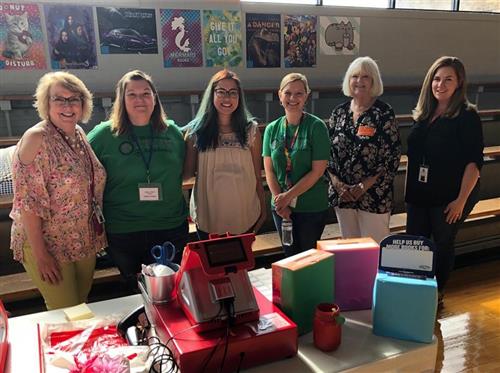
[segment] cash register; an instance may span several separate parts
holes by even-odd
[[[209,240],[188,243],[185,249],[179,270],[176,274],[174,296],[169,302],[152,302],[146,293],[142,291],[147,315],[160,339],[170,348],[178,366],[183,373],[206,371],[230,372],[293,356],[297,353],[298,343],[297,326],[270,301],[251,285],[247,271],[254,267],[254,257],[252,251],[252,245],[255,240],[255,234],[245,234],[233,236],[227,235],[211,236]]]

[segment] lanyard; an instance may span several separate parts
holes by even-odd
[[[148,185],[150,182],[150,168],[153,152],[153,141],[154,143],[153,129],[151,125],[150,126],[150,148],[149,157],[147,160],[136,135],[133,131],[133,129],[132,128],[131,136],[138,149],[146,169],[146,174]]]
[[[90,165],[90,186],[89,194],[90,192],[91,201],[93,202],[95,198],[94,195],[94,191],[95,187],[94,182],[94,166],[88,148],[87,150],[87,146],[82,140],[82,144],[85,154],[86,158]],[[71,151],[78,157],[78,153],[73,148],[63,133],[62,134],[57,126],[56,126],[51,122],[49,123],[55,128],[57,133],[60,135],[63,140],[68,146]],[[74,136],[81,136],[81,135],[77,129]]]
[[[288,191],[293,185],[291,176],[292,170],[291,152],[294,146],[297,139],[300,126],[300,122],[296,127],[295,132],[291,139],[288,145],[288,124],[285,118],[284,125],[284,152],[286,160],[286,166],[285,181]]]

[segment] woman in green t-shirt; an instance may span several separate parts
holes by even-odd
[[[152,246],[169,241],[177,247],[176,262],[180,261],[182,251],[188,238],[187,208],[182,191],[182,175],[185,151],[183,136],[173,121],[167,119],[161,105],[157,91],[150,76],[139,70],[135,70],[125,74],[117,84],[116,95],[110,120],[95,127],[88,135],[90,144],[109,175],[104,194],[104,215],[109,246],[107,252],[119,269],[130,289],[137,289],[136,273],[140,272],[142,263],[148,264],[154,261],[150,253]]]
[[[274,222],[279,233],[282,238],[282,219],[291,220],[293,225],[293,241],[291,245],[283,244],[284,253],[288,256],[316,247],[316,241],[320,239],[325,226],[328,206],[327,191],[327,182],[323,177],[329,156],[329,147],[328,133],[325,123],[319,118],[303,111],[306,102],[310,92],[306,77],[298,73],[292,73],[287,75],[282,79],[278,93],[281,104],[285,111],[285,115],[268,124],[265,131],[263,143],[263,153],[267,184],[272,194],[272,210]]]

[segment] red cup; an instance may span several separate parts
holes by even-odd
[[[338,348],[341,342],[341,327],[342,323],[338,322],[336,318],[340,316],[340,310],[338,305],[330,303],[322,303],[316,306],[313,324],[313,338],[315,347],[323,351],[328,352],[333,351]]]

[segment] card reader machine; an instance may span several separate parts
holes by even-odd
[[[198,331],[206,331],[224,326],[230,316],[234,325],[259,319],[259,309],[247,271],[255,266],[251,245],[255,239],[255,234],[246,234],[235,236],[226,235],[216,236],[211,235],[209,240],[188,243],[184,252],[179,272],[177,273],[175,290],[177,295],[177,301],[191,324],[198,325]]]

